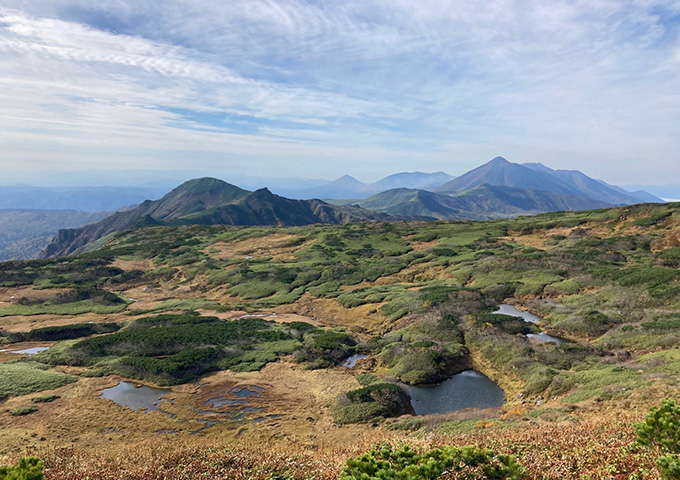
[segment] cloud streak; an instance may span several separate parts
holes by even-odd
[[[181,168],[185,158],[220,173],[236,167],[249,173],[330,177],[348,172],[368,179],[398,170],[444,170],[457,174],[499,153],[517,161],[540,161],[557,168],[577,168],[615,182],[659,181],[680,172],[680,1],[644,0],[454,2],[433,0],[414,2],[406,0],[338,1],[265,0],[135,2],[124,0],[94,5],[83,0],[8,1],[0,12],[0,142],[6,167],[24,168],[28,179],[31,168],[73,169],[95,167],[129,168],[142,162],[157,168]],[[648,165],[648,173],[639,173],[640,161]]]

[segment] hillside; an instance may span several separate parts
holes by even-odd
[[[305,225],[318,223],[341,224],[351,222],[388,218],[385,214],[374,213],[355,207],[337,207],[318,200],[293,200],[275,195],[266,189],[250,192],[217,179],[203,178],[187,181],[156,201],[146,201],[130,211],[116,213],[97,223],[76,229],[60,230],[54,239],[41,254],[42,257],[61,256],[80,251],[92,243],[113,233],[152,225]]]
[[[652,202],[660,203],[664,201],[656,197],[643,191],[633,192],[628,192],[619,187],[612,186],[600,181],[591,178],[579,171],[575,170],[554,170],[540,164],[524,164],[526,167],[552,175],[577,191],[583,196],[613,205],[623,205]]]
[[[98,221],[110,215],[113,212],[88,212],[69,210],[23,210],[0,210],[0,261],[15,259],[19,260],[35,258],[50,242],[60,229],[75,228]]]
[[[484,184],[452,195],[445,195],[423,190],[397,189],[385,191],[360,202],[361,207],[407,218],[419,217],[443,220],[478,220],[504,218],[555,211],[570,210],[583,210],[605,208],[612,205],[579,196],[560,194],[538,190],[493,186]]]
[[[680,282],[680,204],[650,204],[579,212],[560,212],[486,222],[376,222],[304,226],[155,225],[113,234],[100,249],[63,258],[0,264],[0,423],[0,456],[8,463],[38,445],[52,478],[193,478],[208,471],[210,478],[301,478],[312,474],[325,479],[336,478],[345,461],[380,442],[408,442],[417,448],[474,443],[514,455],[528,469],[528,479],[610,478],[613,470],[623,478],[657,478],[654,450],[635,444],[635,423],[664,398],[678,398]],[[484,378],[504,393],[505,401],[489,409],[461,410],[447,405],[436,414],[412,415],[400,385],[435,393],[450,380]],[[125,408],[110,394],[127,390],[151,400]],[[494,313],[500,304],[513,311],[511,315]],[[35,356],[24,353],[31,348],[48,348]],[[528,312],[536,316],[536,324],[521,319]],[[437,406],[453,395],[433,398]]]

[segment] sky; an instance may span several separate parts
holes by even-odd
[[[333,179],[347,173],[368,182],[399,171],[443,171],[456,176],[500,154],[512,162],[541,162],[553,168],[577,169],[611,183],[662,184],[680,180],[680,0],[470,1],[410,0],[199,0],[0,0],[0,183],[46,181],[66,178],[76,184],[88,170],[133,177],[135,171],[187,171],[223,177],[249,176]]]

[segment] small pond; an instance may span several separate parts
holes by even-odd
[[[343,363],[343,366],[348,368],[352,368],[356,365],[357,361],[367,358],[367,355],[360,354],[356,354],[351,356]]]
[[[498,310],[492,313],[498,314],[502,314],[520,317],[527,322],[534,323],[538,323],[541,319],[541,318],[527,311],[521,311],[509,304],[500,304]],[[568,342],[565,339],[547,334],[543,332],[536,334],[527,334],[526,336],[530,341],[538,343],[547,343],[551,342],[557,344],[562,344]]]
[[[171,393],[172,390],[155,388],[146,386],[136,387],[133,383],[129,382],[121,381],[118,385],[102,390],[101,398],[112,400],[118,405],[125,406],[133,410],[146,409],[146,411],[160,411],[157,404],[164,400],[162,397]]]
[[[526,335],[529,340],[533,342],[542,343],[547,343],[551,342],[557,344],[562,344],[566,342],[566,340],[562,338],[549,335],[542,332],[537,334],[528,334]]]
[[[514,316],[523,318],[526,321],[532,323],[538,323],[541,319],[537,316],[527,311],[521,311],[512,305],[506,304],[501,304],[498,311],[492,312],[496,314],[501,314]]]
[[[49,347],[34,347],[18,350],[13,350],[12,348],[0,349],[0,353],[22,354],[33,355],[37,354],[41,352],[49,349]]]
[[[34,355],[41,352],[49,349],[49,347],[31,347],[33,348],[29,348],[21,350],[17,350],[12,353],[23,354]]]
[[[504,403],[504,392],[497,384],[479,372],[472,370],[468,370],[455,375],[437,385],[425,385],[421,386],[401,385],[411,396],[411,402],[417,416],[436,413],[443,413],[472,408],[480,409],[501,407]]]

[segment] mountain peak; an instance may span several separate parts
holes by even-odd
[[[332,184],[339,185],[364,185],[364,184],[355,178],[351,176],[346,174],[332,182]]]
[[[217,188],[234,187],[223,180],[211,177],[203,177],[201,178],[191,179],[181,184],[173,190],[176,191],[181,191],[193,193],[205,193]]]
[[[486,165],[506,165],[512,163],[508,161],[508,160],[501,156],[496,156]]]
[[[181,198],[192,197],[213,198],[218,201],[224,201],[242,197],[246,195],[250,192],[216,178],[208,177],[203,177],[186,181],[174,189],[159,200],[161,202],[176,198]]]
[[[438,188],[436,191],[448,193],[462,192],[483,184],[548,191],[560,194],[578,195],[578,191],[546,172],[535,170],[519,164],[510,162],[502,157],[496,157],[489,162],[468,172]]]

